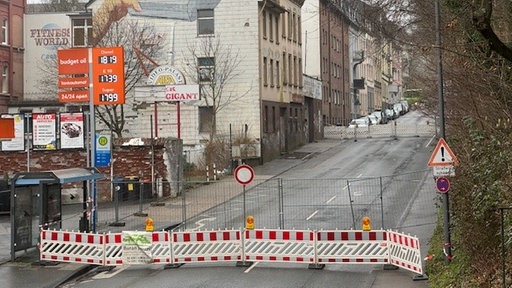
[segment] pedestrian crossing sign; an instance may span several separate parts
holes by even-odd
[[[446,142],[443,138],[440,138],[429,160],[427,165],[430,167],[441,166],[458,166],[458,161],[455,155]]]

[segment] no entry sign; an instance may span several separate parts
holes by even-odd
[[[238,183],[242,185],[246,185],[252,182],[254,178],[254,171],[252,167],[248,165],[244,164],[239,166],[235,168],[234,175],[235,179]]]

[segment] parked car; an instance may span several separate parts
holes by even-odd
[[[376,116],[372,114],[370,114],[369,116],[368,114],[368,118],[369,120],[371,125],[376,125],[380,123],[380,121],[377,116]]]
[[[376,116],[379,121],[379,124],[386,124],[388,121],[386,114],[382,111],[381,110],[377,110],[371,113]]]
[[[369,121],[368,117],[360,117],[362,118],[353,119],[350,123],[348,127],[349,128],[366,128],[370,125],[371,125],[370,121]]]
[[[403,109],[403,107],[401,103],[395,103],[393,106],[393,108],[397,117],[399,117],[399,116],[404,114]]]
[[[396,119],[396,115],[394,109],[386,109],[385,112],[386,115],[388,120],[392,120]]]
[[[405,100],[400,101],[401,105],[402,103],[403,108],[403,112],[404,114],[408,112],[409,112],[409,105],[407,101]]]

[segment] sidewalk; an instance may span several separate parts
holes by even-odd
[[[10,224],[4,224],[0,229],[0,287],[18,288],[19,287],[33,287],[37,282],[37,287],[56,287],[70,279],[87,272],[96,266],[68,263],[59,263],[56,265],[42,265],[39,261],[39,255],[37,250],[33,249],[27,253],[18,252],[16,262],[10,262],[11,237],[10,232]],[[339,140],[324,140],[316,143],[310,143],[302,147],[287,157],[277,159],[254,168],[255,172],[255,179],[264,180],[274,177],[300,164],[313,154],[322,153],[339,144]],[[403,270],[375,270],[376,278],[372,286],[374,288],[401,287],[408,287],[413,288],[428,287],[427,281],[412,281],[414,274]],[[194,203],[193,198],[199,197],[200,193],[195,193],[191,190],[186,194],[191,203]],[[230,186],[234,181],[220,181]],[[423,239],[422,244],[427,243],[429,239]]]

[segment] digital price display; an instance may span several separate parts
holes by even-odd
[[[94,105],[102,105],[125,104],[125,99],[124,94],[125,89],[124,68],[124,51],[122,47],[106,47],[104,48],[93,48],[92,54],[93,64],[93,77],[94,101]]]

